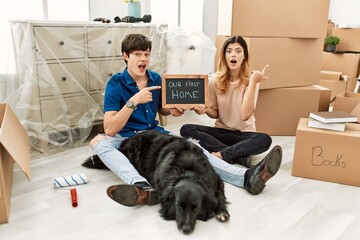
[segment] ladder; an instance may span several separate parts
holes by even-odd
[[[357,80],[356,87],[355,85],[354,93],[358,93],[358,91],[360,87],[360,73],[359,76]]]

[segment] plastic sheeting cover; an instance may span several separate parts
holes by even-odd
[[[101,125],[103,117],[103,94],[106,83],[109,77],[123,70],[126,66],[121,53],[121,41],[129,33],[142,33],[151,39],[153,44],[149,68],[161,74],[166,73],[179,73],[184,74],[203,73],[207,74],[213,71],[214,61],[216,49],[212,41],[202,32],[194,30],[178,28],[168,29],[166,25],[160,25],[139,23],[131,24],[124,23],[112,24],[105,24],[90,22],[57,22],[35,21],[12,21],[11,25],[17,69],[19,88],[4,101],[9,103],[28,133],[31,145],[42,153],[53,149],[58,150],[74,147],[82,144],[88,137],[94,125]]]

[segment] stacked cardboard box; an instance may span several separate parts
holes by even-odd
[[[327,31],[328,15],[330,0],[304,0],[300,1],[294,0],[275,0],[271,1],[265,0],[223,0],[219,2],[218,23],[218,35],[236,35],[258,37],[313,38],[325,38]]]
[[[341,28],[336,27],[332,29],[332,35],[338,36],[340,38],[340,42],[337,46],[336,49],[337,51],[346,52],[360,52],[360,26],[356,28],[347,27]]]
[[[325,87],[331,90],[331,95],[330,100],[334,100],[335,96],[345,91],[347,86],[348,81],[348,77],[347,75],[343,75],[342,72],[332,71],[326,71],[322,70],[321,72],[320,79],[320,85]]]
[[[230,36],[240,35],[244,37],[248,45],[250,58],[250,68],[262,70],[265,65],[270,64],[265,74],[269,78],[261,83],[256,112],[257,130],[273,135],[295,135],[297,124],[299,117],[306,117],[307,112],[322,108],[319,104],[327,96],[327,103],[322,105],[328,106],[330,99],[330,93],[327,89],[316,87],[308,87],[318,84],[320,79],[320,72],[324,38],[326,37],[328,24],[329,0],[321,0],[317,1],[309,0],[300,1],[292,0],[278,0],[274,1],[260,0],[232,0],[232,10],[230,15],[219,6],[219,25],[232,26],[225,36],[221,35],[216,36],[216,46],[218,51],[216,55],[216,64],[219,57],[219,52],[224,41]],[[224,24],[226,18],[232,24]],[[228,6],[229,1],[225,1]],[[222,34],[226,32],[219,31]]]
[[[348,91],[353,92],[355,88],[360,71],[360,53],[337,53],[323,52],[322,57],[321,68],[321,72],[326,71],[341,72],[342,75],[346,76],[345,83],[342,83],[335,79],[328,79],[329,75],[326,76],[322,74],[321,75],[320,85],[330,88],[333,92],[332,97],[336,96],[342,91]]]

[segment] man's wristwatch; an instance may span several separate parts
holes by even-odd
[[[136,110],[137,106],[131,101],[127,101],[126,104],[127,107],[132,109],[135,110]]]

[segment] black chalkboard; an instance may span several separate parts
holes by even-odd
[[[162,77],[162,107],[166,108],[170,108],[176,105],[184,107],[188,107],[195,106],[202,104],[206,104],[207,93],[208,81],[208,75],[202,74],[197,75],[191,74],[164,74]]]

